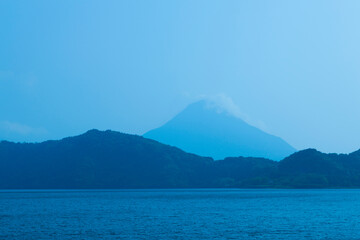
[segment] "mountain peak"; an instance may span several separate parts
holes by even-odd
[[[211,112],[219,114],[225,114],[242,119],[244,117],[240,110],[230,98],[224,97],[215,97],[213,98],[208,98],[200,100],[189,105],[187,107],[185,110],[190,109],[198,111],[204,111]]]
[[[314,148],[310,148],[302,150],[301,150],[297,152],[296,152],[289,156],[290,158],[293,155],[303,156],[317,154],[322,154],[321,152]]]
[[[97,129],[91,129],[87,131],[82,135],[88,135],[99,134],[101,131]]]
[[[280,138],[266,133],[255,127],[250,125],[240,118],[239,119],[240,112],[236,106],[230,101],[202,100],[191,104],[167,123],[159,128],[148,132],[143,136],[160,142],[178,147],[186,151],[200,155],[213,157],[215,159],[222,159],[229,156],[262,157],[279,160],[287,156],[296,150]]]

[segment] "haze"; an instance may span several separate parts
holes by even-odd
[[[23,141],[39,141],[79,134],[93,128],[111,129],[128,133],[142,134],[165,123],[189,104],[202,98],[221,98],[236,106],[237,116],[243,116],[245,121],[270,133],[279,136],[298,149],[312,147],[325,152],[351,152],[360,148],[360,112],[358,108],[360,101],[360,33],[358,27],[360,20],[360,1],[313,1],[309,0],[287,1],[184,1],[25,1],[1,0],[0,8],[0,140]]]

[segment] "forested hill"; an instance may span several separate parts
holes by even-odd
[[[162,144],[158,142],[138,136],[109,131],[90,130],[84,134],[55,141],[48,141],[40,143],[15,143],[4,141],[0,143],[0,189],[107,189],[130,188],[234,188],[339,188],[360,187],[360,151],[349,154],[325,154],[312,149],[304,150],[293,154],[279,162],[261,158],[254,158],[234,157],[216,161],[212,159],[187,153],[177,148]]]
[[[130,188],[163,188],[200,186],[204,183],[202,174],[213,163],[212,159],[200,157],[195,155],[186,153],[179,149],[172,147],[138,136],[109,131],[91,130],[80,136],[66,138],[58,141],[48,141],[36,144],[3,142],[0,145],[0,188]]]

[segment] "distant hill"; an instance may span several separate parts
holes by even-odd
[[[360,187],[360,150],[350,154],[324,154],[313,149],[309,149],[297,152],[278,162],[263,158],[241,157],[231,157],[216,161],[211,158],[203,157],[187,153],[175,147],[168,146],[155,141],[138,136],[109,131],[90,130],[84,134],[55,141],[48,141],[41,143],[24,143],[0,142],[0,189],[107,189],[130,188],[273,188],[345,188]]]
[[[66,138],[58,141],[48,141],[41,143],[22,143],[0,142],[0,188],[124,188],[165,188],[203,186],[204,180],[202,173],[212,164],[212,159],[200,157],[195,155],[186,153],[179,149],[161,144],[155,141],[138,136],[109,131],[91,130],[80,136]]]
[[[215,159],[223,159],[230,156],[235,157],[239,156],[252,157],[262,157],[276,160],[280,160],[296,151],[293,147],[280,138],[266,133],[259,129],[248,124],[244,121],[232,115],[220,106],[213,102],[203,100],[192,104],[164,125],[159,128],[150,131],[144,134],[144,137],[156,140],[163,143],[178,147],[188,152],[194,153],[199,155],[212,157]]]
[[[277,185],[288,186],[296,188],[308,188],[329,187],[333,188],[350,187],[360,187],[360,150],[350,154],[328,154],[322,153],[314,149],[309,149],[300,151],[286,158],[278,164]]]

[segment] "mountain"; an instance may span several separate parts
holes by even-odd
[[[239,118],[231,114],[225,109],[213,102],[203,100],[192,104],[164,125],[159,128],[150,131],[144,134],[144,137],[148,138],[183,149],[184,151],[193,153],[198,155],[211,157],[215,159],[223,159],[230,156],[261,157],[276,160],[280,160],[296,151],[293,147],[280,138],[269,134],[259,129],[248,124]]]
[[[328,154],[322,153],[314,149],[307,149],[295,153],[278,162],[260,158],[246,158],[242,157],[234,158],[228,158],[218,161],[214,161],[214,170],[216,173],[210,176],[217,181],[213,183],[218,187],[259,188],[354,188],[360,188],[360,150],[349,154]]]
[[[350,154],[327,154],[311,149],[296,152],[279,162],[263,158],[243,157],[231,157],[216,161],[210,158],[187,153],[179,149],[139,136],[110,131],[90,130],[84,134],[55,141],[48,141],[40,143],[16,143],[4,141],[0,143],[0,189],[110,189],[133,188],[341,188],[360,188],[360,150]]]
[[[79,136],[66,138],[58,141],[48,141],[41,143],[22,143],[0,142],[0,189],[13,188],[54,188],[58,189],[89,188],[151,188],[202,187],[205,179],[203,174],[214,160],[186,153],[179,149],[161,144],[155,141],[138,136],[109,131],[91,130]]]
[[[356,152],[348,154],[328,154],[322,153],[314,149],[308,149],[306,150],[300,151],[293,154],[279,162],[277,175],[276,184],[280,186],[286,186],[294,188],[318,188],[320,187],[325,188],[360,187],[360,150]]]

